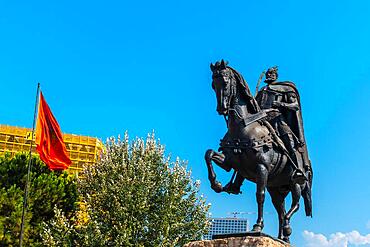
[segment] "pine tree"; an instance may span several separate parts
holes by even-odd
[[[28,206],[25,217],[25,221],[24,242],[25,246],[40,246],[42,242],[41,236],[43,229],[43,223],[51,220],[55,216],[54,207],[61,209],[67,215],[73,215],[77,208],[78,193],[76,185],[76,178],[64,172],[52,172],[47,167],[37,156],[32,156],[32,168],[30,176],[30,180],[28,202]],[[29,160],[28,155],[24,154],[17,154],[14,158],[7,154],[0,158],[0,246],[18,246],[21,222],[24,191],[27,174],[27,168]]]

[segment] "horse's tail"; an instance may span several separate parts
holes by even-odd
[[[302,196],[304,200],[304,203],[306,216],[308,216],[312,217],[312,180],[313,178],[312,171],[309,175],[309,181],[307,181],[302,191]]]

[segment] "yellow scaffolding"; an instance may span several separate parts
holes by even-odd
[[[93,137],[70,134],[63,134],[63,139],[66,145],[67,151],[72,162],[72,165],[69,167],[68,172],[77,173],[82,170],[84,166],[93,164],[99,159],[104,149],[103,143],[97,138]],[[37,153],[36,150],[36,146],[34,142],[35,137],[32,137],[32,129],[12,126],[4,125],[0,125],[0,156],[7,152],[11,153],[12,156],[19,152],[28,152],[30,148],[31,142],[33,142],[33,153]]]

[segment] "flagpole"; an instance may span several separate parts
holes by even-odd
[[[32,149],[33,139],[35,131],[35,127],[37,114],[37,108],[39,99],[40,83],[38,83],[37,88],[36,99],[34,111],[33,125],[32,130],[31,142],[29,152],[29,158],[27,174],[27,178],[25,186],[25,191],[23,201],[22,218],[21,225],[21,229],[19,242],[19,246],[22,247],[24,228],[25,213],[27,209],[27,204],[29,185],[30,173],[31,169],[32,157]]]

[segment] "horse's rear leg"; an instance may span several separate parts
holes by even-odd
[[[268,171],[264,165],[262,164],[258,164],[257,167],[257,179],[256,177],[257,186],[256,197],[258,205],[258,216],[256,224],[253,227],[252,231],[261,232],[264,226],[263,219],[263,210],[265,198],[265,190],[267,185],[268,175]]]
[[[205,158],[208,170],[208,177],[211,184],[211,188],[216,192],[219,193],[223,191],[223,187],[222,187],[221,183],[216,180],[216,175],[213,168],[212,161],[225,170],[229,172],[231,170],[231,166],[226,164],[225,163],[225,155],[222,154],[211,149],[210,149],[206,151]]]
[[[278,214],[279,226],[278,238],[283,240],[287,242],[289,242],[289,238],[284,238],[283,229],[283,225],[285,217],[286,212],[285,209],[285,197],[287,196],[288,192],[289,191],[281,191],[279,187],[271,187],[273,188],[268,188],[268,190],[271,196],[273,204]]]
[[[284,234],[284,236],[288,237],[290,236],[292,232],[290,224],[290,220],[293,214],[298,211],[299,207],[299,200],[301,196],[301,188],[299,184],[293,184],[292,186],[291,184],[292,202],[291,207],[288,212],[285,216],[283,228]]]

